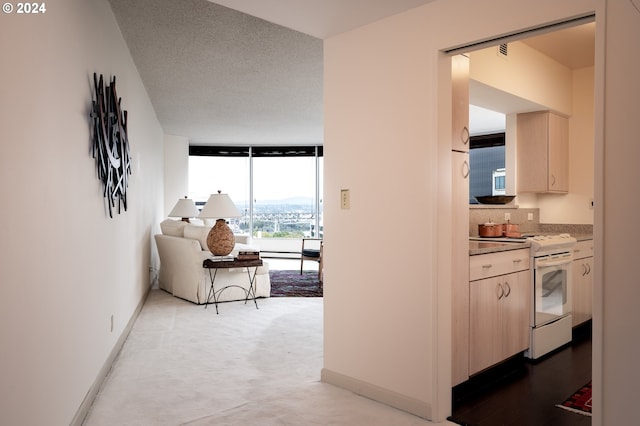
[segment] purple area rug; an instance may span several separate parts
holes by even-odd
[[[323,297],[323,289],[318,280],[318,273],[314,271],[304,271],[300,275],[300,271],[284,270],[270,270],[271,292],[271,297]]]

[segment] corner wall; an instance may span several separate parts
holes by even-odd
[[[450,284],[450,245],[452,206],[449,194],[439,189],[451,186],[450,139],[439,136],[451,133],[451,108],[441,108],[437,94],[450,92],[450,81],[438,74],[444,60],[440,50],[591,12],[595,6],[592,2],[576,0],[562,2],[500,1],[467,2],[460,0],[432,3],[325,40],[325,140],[324,144],[325,176],[324,194],[325,230],[324,362],[323,379],[434,421],[443,421],[451,410],[450,336],[451,331]],[[341,189],[351,189],[351,209],[340,209],[339,196]],[[508,19],[497,19],[496,10]]]
[[[634,226],[640,210],[640,191],[636,188],[640,179],[638,131],[638,102],[640,91],[640,50],[636,47],[640,36],[640,1],[609,0],[600,2],[606,25],[596,29],[600,37],[596,38],[596,66],[600,57],[603,68],[596,67],[596,76],[600,71],[604,76],[604,87],[596,85],[596,100],[601,99],[603,103],[596,103],[596,183],[594,236],[595,240],[594,330],[593,355],[594,375],[593,379],[594,415],[592,419],[594,426],[634,423],[637,418],[637,390],[638,374],[633,366],[640,357],[640,316],[638,312],[640,264],[637,258],[637,233]]]
[[[0,89],[0,192],[5,203],[2,215],[3,231],[0,258],[2,277],[0,304],[0,369],[0,410],[3,425],[62,425],[71,423],[150,287],[149,269],[156,262],[151,240],[162,213],[162,156],[163,133],[131,57],[106,0],[62,0],[46,3],[47,13],[36,15],[0,14],[0,49],[2,53]],[[128,193],[129,207],[127,212],[108,217],[90,149],[89,114],[92,95],[92,76],[95,71],[106,78],[117,77],[117,91],[129,116],[129,136],[133,164]]]

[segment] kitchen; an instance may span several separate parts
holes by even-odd
[[[453,392],[516,357],[534,362],[550,357],[572,341],[572,332],[590,328],[593,266],[593,74],[593,53],[590,62],[569,64],[566,52],[564,59],[551,59],[553,52],[539,52],[545,37],[561,36],[577,52],[577,39],[585,36],[593,42],[594,22],[542,36],[542,40],[530,39],[470,52],[466,64],[453,57],[454,200],[468,208],[456,218],[462,229],[454,235],[454,257],[453,320]],[[495,168],[488,178],[488,192],[473,194],[472,171],[479,169],[463,139],[500,132],[504,133],[502,146],[503,164]],[[493,232],[501,238],[506,231],[503,224],[511,224],[511,236],[545,236],[535,241],[520,238],[489,242],[490,238],[480,237],[481,232]],[[475,195],[518,195],[512,200],[503,200],[504,204],[475,204]],[[536,308],[535,302],[542,303],[541,293],[549,293],[544,301],[552,300],[556,294],[566,302],[542,309]],[[551,133],[551,139],[531,150],[527,136]],[[458,114],[465,101],[471,105],[468,135],[455,129],[464,128],[465,113]],[[565,152],[540,154],[544,148],[555,149],[558,135],[564,135]],[[554,319],[541,320],[545,311],[554,312]],[[545,266],[544,255],[553,256],[553,265]],[[536,116],[533,128],[526,121],[528,115]],[[539,181],[546,187],[526,187]],[[558,49],[562,43],[552,40]],[[539,276],[551,277],[544,282]],[[491,117],[497,117],[497,125]]]

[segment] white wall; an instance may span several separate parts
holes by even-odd
[[[172,210],[179,198],[183,198],[188,195],[189,161],[189,142],[188,138],[170,135],[166,135],[164,141],[164,218]]]
[[[636,390],[639,374],[634,366],[640,355],[640,316],[638,312],[640,264],[637,258],[637,232],[634,225],[640,210],[640,191],[636,188],[640,179],[638,131],[638,102],[640,91],[640,50],[636,47],[640,36],[640,5],[638,1],[609,0],[601,4],[606,11],[606,25],[597,29],[596,47],[606,48],[606,59],[600,55],[605,67],[599,68],[596,61],[596,76],[600,71],[604,76],[604,86],[596,84],[596,190],[595,231],[596,243],[595,262],[596,284],[594,300],[601,302],[595,304],[594,323],[594,425],[613,425],[634,423],[637,418]],[[596,404],[601,400],[605,401],[603,407]]]
[[[3,200],[2,219],[3,227],[0,260],[2,283],[0,302],[0,415],[2,424],[25,425],[63,425],[71,422],[127,324],[149,288],[149,266],[153,262],[151,238],[162,212],[162,131],[106,0],[61,0],[46,3],[47,11],[40,15],[1,14],[0,21],[1,80],[0,88],[0,191]],[[89,116],[93,72],[109,77],[116,75],[118,93],[129,116],[129,133],[133,168],[128,193],[130,210],[111,219],[105,211],[100,182],[96,179],[95,163],[90,154]],[[112,314],[115,328],[109,330]]]
[[[442,421],[450,411],[450,348],[446,347],[450,334],[450,247],[446,242],[451,234],[451,200],[444,188],[451,186],[449,139],[440,135],[450,134],[450,101],[439,104],[438,95],[451,89],[445,74],[439,74],[444,58],[438,55],[439,50],[589,12],[596,4],[580,0],[562,2],[497,0],[478,2],[450,0],[430,4],[329,39],[325,41],[325,158],[325,329],[323,379],[428,418]],[[340,189],[351,189],[351,209],[341,210],[339,204]],[[496,10],[510,19],[496,19]]]
[[[416,225],[427,235],[433,237],[435,218],[433,198],[437,169],[437,145],[432,142],[437,125],[436,117],[427,113],[433,107],[436,88],[425,77],[425,70],[436,66],[436,55],[415,54],[424,41],[416,40],[416,21],[404,14],[402,19],[389,19],[325,41],[324,98],[325,131],[324,154],[325,269],[324,380],[344,385],[342,379],[358,381],[348,387],[368,386],[384,388],[391,398],[399,398],[416,412],[428,417],[433,393],[432,348],[435,340],[430,318],[434,302],[431,292],[435,270],[434,243],[430,238],[412,238]],[[350,210],[341,210],[339,205],[340,189],[350,189]]]

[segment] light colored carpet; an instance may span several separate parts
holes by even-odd
[[[351,425],[427,425],[432,423],[319,381],[322,364],[322,298],[271,298],[258,300],[259,310],[252,303],[232,302],[219,305],[220,314],[216,315],[214,306],[206,308],[173,297],[161,290],[152,290],[121,352],[98,394],[85,420],[85,426],[116,425]]]

